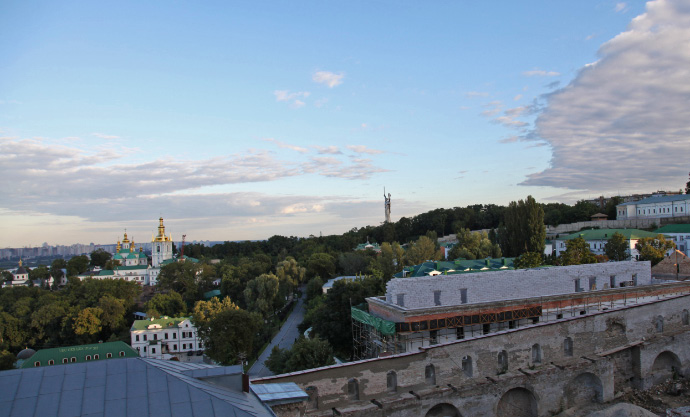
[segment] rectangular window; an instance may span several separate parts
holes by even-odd
[[[467,291],[467,289],[461,289],[461,303],[464,304],[468,302]]]
[[[137,335],[136,334],[135,339],[137,342],[140,341],[140,337],[141,336]]]
[[[637,274],[633,274],[632,276],[633,286],[637,286],[638,277]]]
[[[154,340],[157,340],[157,334],[152,335],[154,336]]]
[[[464,339],[464,327],[457,327],[456,330],[456,338],[459,340]]]
[[[177,344],[174,344],[173,346],[173,350],[175,350],[176,352],[177,348]]]
[[[438,343],[438,339],[437,334],[438,334],[437,330],[433,330],[431,331],[430,332],[430,345],[434,345]]]
[[[175,333],[173,333],[172,337],[173,335],[173,339],[176,339],[177,334]]]
[[[434,305],[439,306],[441,305],[441,291],[437,291],[439,290],[435,291],[434,292]]]
[[[184,344],[183,343],[182,348],[184,351],[187,347],[186,346],[188,345]]]
[[[584,290],[581,287],[580,282],[580,278],[577,278],[574,280],[575,284],[575,292],[581,292]]]
[[[152,351],[151,353],[155,354],[156,352],[155,346],[154,348],[153,346]]]
[[[404,307],[404,295],[406,294],[397,294],[397,305],[400,306]]]
[[[596,290],[596,278],[594,277],[590,277],[589,280],[589,291]]]
[[[610,288],[615,288],[616,286],[616,279],[615,281],[616,276],[615,275],[611,275],[610,278]]]
[[[143,340],[146,341],[147,341],[147,336],[145,333],[143,336]]]
[[[164,333],[164,339],[166,339],[167,341],[168,337],[168,333],[166,333],[168,332]]]

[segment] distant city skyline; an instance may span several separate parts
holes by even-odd
[[[503,204],[532,195],[540,202],[572,202],[583,198],[684,188],[690,152],[690,57],[682,46],[690,43],[690,6],[678,0],[549,2],[378,2],[316,3],[251,2],[159,3],[126,1],[110,4],[69,1],[4,2],[0,11],[0,248],[115,241],[126,228],[136,242],[149,242],[161,215],[175,240],[255,240],[277,235],[333,234],[384,221],[383,189],[391,193],[391,221],[434,209],[477,204]]]

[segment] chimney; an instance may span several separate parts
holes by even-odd
[[[249,376],[248,374],[243,372],[242,375],[242,388],[243,392],[248,393],[249,393]]]

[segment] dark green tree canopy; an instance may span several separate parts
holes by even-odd
[[[636,250],[639,252],[639,260],[650,261],[653,266],[657,264],[663,260],[669,250],[674,249],[676,246],[674,242],[666,239],[661,233],[654,238],[641,238],[635,245]]]
[[[615,232],[608,240],[605,246],[605,253],[609,260],[616,261],[623,261],[629,259],[630,257],[628,240],[621,233]]]
[[[577,237],[566,242],[566,250],[561,255],[559,259],[560,264],[565,266],[568,265],[573,265],[597,263],[596,256],[591,251],[588,244],[583,237]]]

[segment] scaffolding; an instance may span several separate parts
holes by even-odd
[[[474,310],[463,309],[462,315],[411,322],[393,322],[371,315],[368,311],[368,304],[364,304],[351,308],[354,355],[355,360],[362,360],[413,351],[417,348],[478,337],[499,331],[521,328],[547,322],[552,322],[595,313],[618,309],[637,304],[690,294],[690,286],[684,285],[659,286],[654,288],[630,287],[623,290],[608,290],[581,292],[563,295],[516,300],[512,308],[499,311],[485,304]]]

